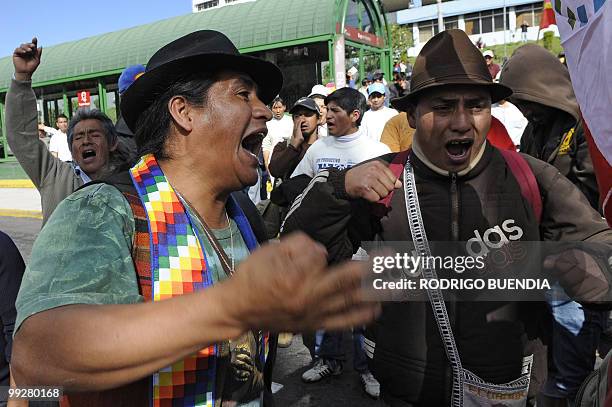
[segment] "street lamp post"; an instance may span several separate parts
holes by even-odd
[[[437,0],[438,23],[438,31],[441,32],[445,30],[442,11],[442,0]]]

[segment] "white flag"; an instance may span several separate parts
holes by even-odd
[[[561,37],[561,42],[566,54],[566,58],[574,89],[580,108],[597,146],[610,165],[612,165],[612,0],[553,0],[557,24]]]

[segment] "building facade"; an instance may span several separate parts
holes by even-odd
[[[192,0],[192,10],[194,13],[216,8],[222,7],[227,5],[231,5],[254,1],[256,0]]]
[[[475,44],[479,41],[486,46],[490,46],[523,41],[534,41],[538,38],[540,19],[543,6],[543,1],[523,0],[488,0],[484,1],[464,0],[447,0],[442,3],[441,7],[445,29],[459,28],[465,31]],[[413,0],[411,8],[397,11],[396,20],[398,24],[411,26],[414,40],[414,46],[408,49],[408,56],[416,56],[427,41],[438,32],[438,6],[435,0]],[[554,31],[558,35],[556,28],[552,25],[549,29]]]

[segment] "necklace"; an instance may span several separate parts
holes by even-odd
[[[227,210],[225,210],[225,214],[230,230],[230,245],[232,254],[231,259],[231,268],[227,253],[224,251],[211,229],[197,211],[193,210],[195,216],[201,224],[204,232],[210,243],[213,249],[216,253],[226,274],[230,277],[233,273],[235,268],[234,253],[233,234],[229,217]],[[181,201],[192,209],[195,207],[175,189],[175,192]]]
[[[230,233],[230,245],[231,255],[229,256],[231,260],[231,274],[233,274],[235,270],[235,258],[234,251],[233,234],[232,229],[229,217],[227,210],[225,210],[225,214]]]

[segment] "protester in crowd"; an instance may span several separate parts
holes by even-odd
[[[314,100],[308,97],[299,98],[289,112],[291,114],[294,124],[292,136],[288,142],[282,141],[277,144],[274,148],[269,165],[270,174],[277,179],[282,180],[288,179],[304,156],[309,147],[318,139],[318,124],[320,120],[321,113],[317,104]],[[278,340],[279,347],[287,347],[291,345],[293,334],[287,332],[279,333]],[[279,212],[279,221],[283,220],[286,213],[286,209]],[[277,235],[280,227],[280,221],[278,227],[275,231]]]
[[[525,21],[523,21],[520,26],[521,30],[521,41],[523,42],[527,42],[528,36],[528,30],[529,24]]]
[[[127,161],[131,164],[133,160],[137,158],[137,150],[133,132],[128,127],[123,118],[120,116],[115,125],[118,135],[118,150],[123,150],[126,157],[129,157]],[[144,73],[145,69],[144,65],[137,64],[125,68],[118,79],[118,89],[120,98],[133,82],[139,78]],[[118,111],[120,112],[120,102]]]
[[[318,140],[307,150],[303,158],[292,173],[291,177],[305,174],[312,177],[322,170],[328,168],[336,168],[341,169],[348,168],[367,159],[389,152],[388,147],[381,143],[368,138],[362,128],[360,128],[365,108],[365,98],[356,90],[349,88],[341,88],[331,93],[325,100],[327,108],[327,124],[329,136]]]
[[[268,131],[268,133],[264,139],[262,146],[264,160],[266,168],[268,167],[273,149],[279,142],[288,140],[291,136],[293,128],[293,122],[289,116],[285,115],[286,107],[285,101],[278,95],[271,103],[272,119],[266,124]]]
[[[6,95],[6,123],[8,144],[24,170],[40,193],[44,224],[59,203],[83,184],[101,177],[123,162],[123,158],[113,153],[116,148],[117,134],[111,120],[99,110],[78,110],[71,120],[67,130],[68,141],[74,158],[74,162],[65,162],[53,156],[38,136],[36,97],[31,86],[31,78],[41,62],[42,49],[37,47],[37,41],[35,37],[31,43],[22,44],[13,54],[13,62],[15,69],[15,76]]]
[[[86,186],[61,203],[39,235],[18,296],[12,367],[18,386],[61,384],[71,406],[213,405],[261,406],[262,393],[270,394],[270,359],[266,359],[267,331],[299,331],[320,328],[333,329],[362,324],[374,317],[378,305],[364,302],[359,283],[366,270],[352,263],[327,270],[324,249],[299,233],[282,243],[260,249],[248,256],[258,245],[251,222],[230,194],[256,182],[259,149],[271,114],[265,103],[270,102],[282,87],[282,75],[277,66],[262,59],[240,55],[236,47],[221,33],[205,30],[188,34],[159,49],[147,63],[147,71],[124,92],[121,110],[128,127],[135,130],[137,146],[143,155],[137,165],[103,183]]]
[[[537,45],[528,44],[517,49],[502,71],[501,83],[513,89],[512,100],[529,121],[521,139],[520,151],[535,157],[552,165],[583,192],[594,209],[599,209],[599,198],[597,182],[582,125],[579,108],[572,86],[568,70],[546,49]],[[553,340],[549,347],[550,358],[548,379],[542,391],[542,398],[547,398],[549,403],[574,399],[583,381],[593,369],[595,362],[595,355],[608,313],[581,307],[578,303],[567,300],[560,302],[550,302],[554,323]],[[533,70],[534,65],[541,69]]]
[[[393,83],[389,88],[389,97],[388,95],[390,101],[396,98],[403,96],[406,92],[407,85],[406,84],[406,75],[403,73],[397,72],[393,75],[394,79]]]
[[[592,163],[584,133],[579,109],[572,86],[568,70],[547,50],[535,44],[527,44],[517,49],[504,68],[501,77],[501,83],[513,89],[511,101],[523,114],[529,122],[522,136],[520,148],[521,152],[528,154],[553,165],[583,192],[593,208],[598,209],[598,191]],[[533,66],[543,67],[533,71]]]
[[[514,151],[500,152],[485,141],[491,120],[490,103],[509,97],[513,91],[493,82],[480,53],[462,30],[447,30],[431,38],[416,59],[410,93],[395,105],[407,111],[411,127],[416,128],[411,153],[390,154],[343,171],[332,169],[319,172],[314,180],[304,176],[293,178],[284,184],[294,183],[293,189],[302,192],[285,221],[283,234],[299,228],[327,246],[330,263],[351,257],[363,242],[377,240],[403,242],[414,240],[420,245],[417,254],[424,256],[428,242],[465,242],[511,220],[520,232],[517,241],[585,242],[582,249],[565,247],[544,260],[545,273],[552,273],[567,292],[587,304],[611,300],[610,271],[605,262],[612,252],[612,232],[584,198],[580,191],[551,165]],[[436,309],[445,310],[434,313],[425,293],[417,292],[417,300],[385,304],[382,314],[367,332],[366,347],[372,372],[381,384],[382,398],[388,405],[443,406],[469,402],[473,405],[513,403],[524,406],[527,393],[533,397],[542,381],[542,347],[535,329],[550,331],[540,320],[539,303],[456,301],[451,298],[445,303],[435,296]],[[509,262],[530,261],[532,257],[504,251]],[[485,268],[488,277],[495,277],[495,268]],[[525,355],[534,354],[533,363]]]
[[[279,142],[274,148],[269,167],[271,175],[280,179],[288,179],[304,156],[309,147],[318,140],[318,125],[320,121],[321,112],[316,102],[312,99],[308,97],[299,98],[289,112],[292,116],[294,124],[292,136],[288,143],[284,142]]]
[[[11,353],[14,327],[16,316],[15,302],[25,268],[24,262],[17,248],[9,236],[0,231],[0,291],[3,295],[0,295],[0,386],[9,386],[9,366],[11,358]]]
[[[67,142],[67,136],[68,120],[67,116],[63,114],[59,114],[56,119],[56,128],[45,126],[42,127],[46,133],[51,135],[49,146],[49,149],[52,155],[65,162],[73,161],[72,160],[71,150]]]
[[[292,177],[305,174],[309,177],[315,176],[319,171],[329,168],[344,169],[389,151],[388,147],[381,143],[368,138],[360,127],[361,121],[365,107],[365,99],[358,90],[348,88],[341,88],[330,94],[325,100],[328,109],[327,118],[329,137],[318,140],[307,150],[303,158],[293,172]],[[342,374],[344,355],[341,332],[324,332],[318,357],[312,367],[302,374],[302,378],[306,383],[316,382],[328,376]],[[367,368],[363,346],[363,329],[357,326],[353,330],[354,354],[354,368],[360,375],[361,382],[366,393],[375,398],[379,396],[380,389],[379,385]],[[280,186],[276,203],[282,206],[287,204],[282,198],[284,191],[285,182]]]
[[[521,138],[528,123],[528,121],[517,107],[511,103],[505,100],[500,100],[499,102],[492,105],[491,111],[491,115],[495,117],[502,122],[517,149],[519,148]]]
[[[385,94],[389,95],[389,90],[387,82],[382,71],[378,70],[376,71],[375,71],[372,77],[372,84],[376,83],[380,83],[384,85],[385,89]],[[389,99],[385,99],[384,104],[385,107],[389,107],[390,103]],[[367,100],[369,107],[370,103],[369,97]],[[368,98],[370,93],[368,89]],[[368,88],[369,90],[369,85]]]
[[[363,94],[366,99],[367,99],[368,95],[367,91],[367,87],[370,85],[371,81],[370,81],[366,78],[364,78],[361,82],[361,87],[358,88],[359,92]]]
[[[356,78],[358,75],[358,69],[353,66],[347,70],[347,86],[354,89],[357,89],[357,85]]]
[[[49,148],[50,138],[47,132],[46,132],[44,123],[39,123],[38,126],[38,135],[40,140],[44,142],[47,148]]]
[[[386,90],[384,84],[375,82],[368,87],[368,99],[370,103],[370,109],[366,111],[363,117],[362,127],[366,136],[372,140],[377,142],[381,140],[381,136],[385,125],[387,121],[398,114],[397,110],[385,106],[386,96]]]
[[[395,152],[404,151],[410,148],[412,144],[412,141],[415,130],[410,127],[406,112],[401,112],[387,121],[383,130],[380,141],[384,144],[388,146],[391,152]]]
[[[328,134],[326,120],[327,111],[327,107],[325,104],[325,99],[330,93],[329,89],[323,85],[317,84],[312,89],[308,97],[314,100],[319,108],[321,115],[319,120],[318,131],[318,138],[326,137]]]
[[[492,50],[488,50],[483,53],[483,56],[486,62],[487,66],[488,69],[492,79],[495,79],[501,70],[500,66],[494,62],[494,58],[495,58],[494,54]]]

